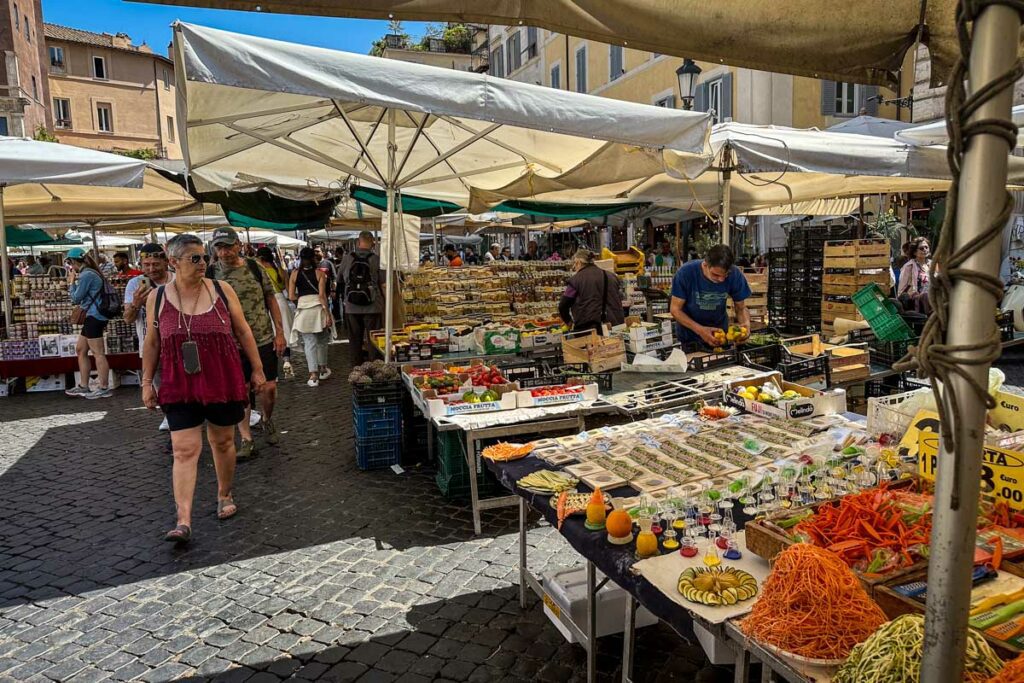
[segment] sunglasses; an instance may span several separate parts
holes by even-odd
[[[210,256],[206,254],[194,254],[181,260],[184,260],[190,262],[194,265],[198,265],[202,262],[209,263],[210,261]]]

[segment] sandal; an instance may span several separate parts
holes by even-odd
[[[222,499],[218,499],[217,508],[217,517],[222,520],[228,519],[237,513],[238,509],[231,495]]]
[[[180,543],[186,543],[190,541],[192,535],[192,531],[190,527],[183,524],[179,524],[172,530],[166,533],[164,540],[169,542]]]

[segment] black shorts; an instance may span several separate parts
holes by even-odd
[[[84,323],[80,334],[87,339],[98,339],[103,337],[103,334],[108,324],[108,321],[104,321],[88,315]]]
[[[266,381],[270,382],[278,380],[279,368],[278,367],[279,359],[272,342],[258,347],[259,356],[261,360]],[[251,381],[252,367],[245,353],[240,351],[241,357],[243,376],[247,384]]]
[[[170,431],[177,431],[201,426],[206,421],[213,425],[225,427],[236,425],[244,419],[246,401],[209,404],[192,403],[178,403],[162,406],[162,410],[166,415]]]

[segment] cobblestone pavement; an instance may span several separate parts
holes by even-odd
[[[0,400],[0,680],[191,680],[470,681],[579,680],[585,668],[583,649],[566,643],[548,622],[535,598],[525,612],[518,608],[515,518],[513,510],[485,513],[485,536],[474,538],[467,508],[444,502],[429,472],[360,472],[355,468],[343,344],[330,349],[336,376],[311,390],[299,379],[284,382],[276,422],[284,432],[280,447],[264,447],[258,459],[240,464],[235,485],[239,516],[221,523],[215,517],[215,484],[211,458],[204,452],[198,484],[192,545],[181,551],[161,539],[173,522],[169,436],[156,430],[159,417],[140,408],[135,389],[119,389],[112,400],[88,401],[48,393]],[[706,666],[700,647],[659,625],[638,632],[635,680],[714,680],[727,674]],[[539,526],[530,531],[530,564],[537,569],[574,566],[580,559],[550,527]],[[621,636],[601,639],[598,664],[603,678],[619,675]]]

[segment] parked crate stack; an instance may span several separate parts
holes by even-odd
[[[788,242],[789,254],[789,295],[787,299],[787,329],[794,332],[803,333],[818,329],[821,323],[821,307],[824,248],[827,241],[853,238],[853,228],[845,225],[835,226],[803,226],[791,229]]]
[[[788,248],[770,248],[767,253],[767,311],[769,324],[778,329],[784,329],[788,327],[787,308],[789,279],[788,260]]]
[[[353,427],[356,438],[356,459],[358,468],[362,470],[382,469],[399,464],[403,440],[403,423],[402,406],[403,388],[401,382],[394,383],[352,384]]]
[[[859,321],[864,319],[853,300],[853,295],[870,283],[874,283],[884,290],[888,290],[890,283],[889,257],[890,249],[889,242],[884,239],[868,239],[864,240],[848,240],[828,242],[825,246],[821,309],[822,332],[826,337],[835,333],[835,319],[840,318]]]
[[[750,327],[751,331],[761,330],[768,326],[768,282],[769,274],[764,270],[749,268],[743,270],[743,274],[751,291],[751,295],[745,302],[749,313],[751,323]],[[730,320],[735,322],[735,317],[733,309],[733,303],[730,298],[727,302],[728,313]]]

